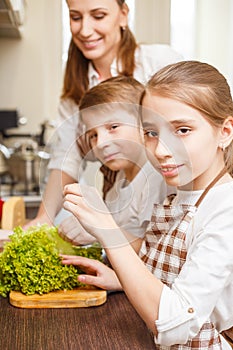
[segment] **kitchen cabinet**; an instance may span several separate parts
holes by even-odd
[[[21,38],[21,28],[23,24],[25,15],[25,0],[0,0],[0,37]]]

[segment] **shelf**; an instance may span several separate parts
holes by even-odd
[[[21,38],[21,32],[20,28],[23,23],[24,17],[24,0],[19,1],[13,0],[0,0],[0,37],[17,38]]]

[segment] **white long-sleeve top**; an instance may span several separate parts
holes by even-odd
[[[132,234],[137,237],[144,237],[146,229],[152,215],[153,207],[154,203],[162,203],[167,195],[167,187],[160,173],[155,170],[149,161],[147,161],[135,177],[130,183],[127,183],[124,171],[119,171],[113,186],[106,194],[105,202],[109,210],[120,228],[131,233]]]
[[[48,166],[49,169],[61,169],[79,182],[82,172],[82,160],[77,149],[76,140],[78,120],[78,107],[71,99],[61,100],[58,110],[58,115],[56,133],[57,142],[53,145],[51,159]],[[136,66],[134,72],[134,78],[143,83],[147,82],[150,77],[157,71],[168,64],[182,60],[182,57],[169,46],[165,45],[153,44],[155,45],[139,45],[135,52],[135,60]],[[100,82],[98,73],[90,63],[89,65],[88,77],[89,79],[89,88],[91,88]],[[111,66],[111,74],[113,77],[118,75],[116,61],[115,59]]]
[[[171,288],[164,286],[161,298],[159,310],[159,315],[156,325],[158,332],[158,337],[154,339],[156,343],[165,345],[178,344],[184,344],[190,338],[197,334],[203,323],[208,319],[214,323],[219,332],[229,328],[233,325],[233,207],[233,180],[231,182],[215,186],[209,192],[200,205],[194,217],[187,233],[186,243],[188,248],[188,252],[186,261],[179,275],[175,280]],[[173,204],[194,204],[199,197],[202,191],[178,191],[178,192]],[[222,349],[230,349],[229,344],[223,341]],[[190,308],[195,312],[190,313]]]

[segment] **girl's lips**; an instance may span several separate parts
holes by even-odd
[[[182,165],[174,166],[176,165],[163,165],[165,166],[161,166],[160,165],[159,170],[164,177],[173,177],[178,175],[179,169]]]

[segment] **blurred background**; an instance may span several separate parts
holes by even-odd
[[[22,117],[27,118],[27,123],[20,127],[20,132],[39,132],[41,123],[47,120],[53,120],[56,116],[59,97],[61,92],[63,71],[69,39],[69,20],[65,0],[0,0],[0,109],[17,109]],[[184,58],[205,61],[214,65],[226,76],[232,87],[233,83],[233,0],[127,0],[130,10],[130,25],[139,42],[150,43],[167,43],[183,54]],[[13,13],[9,5],[12,5]]]

